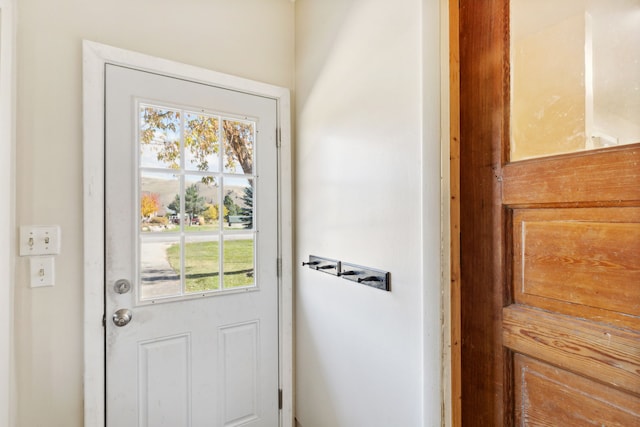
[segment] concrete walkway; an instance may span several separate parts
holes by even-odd
[[[172,245],[171,243],[157,242],[142,243],[141,280],[141,299],[147,299],[157,297],[176,295],[180,295],[180,276],[171,266],[167,257],[167,251]]]

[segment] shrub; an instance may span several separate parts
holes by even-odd
[[[149,219],[148,223],[156,225],[168,225],[169,222],[167,218],[165,217],[156,216]]]

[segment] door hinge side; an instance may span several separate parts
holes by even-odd
[[[102,326],[103,328],[106,327],[106,314],[103,313],[102,320]]]
[[[276,129],[276,147],[279,148],[280,148],[281,144],[281,130],[278,126]]]
[[[283,406],[283,396],[282,389],[279,389],[278,392],[278,409],[281,410],[282,410]]]
[[[277,258],[276,263],[276,273],[278,278],[280,278],[282,273],[282,258]]]

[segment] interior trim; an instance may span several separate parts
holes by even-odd
[[[13,289],[15,274],[14,268],[15,260],[15,156],[15,75],[16,29],[15,0],[0,0],[0,199],[2,207],[0,211],[0,425],[13,426],[14,376],[12,349],[13,349],[13,308],[14,296]]]

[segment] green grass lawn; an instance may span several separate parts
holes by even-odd
[[[186,267],[185,271],[186,283],[186,292],[199,292],[219,289],[219,251],[218,242],[197,242],[186,244]],[[253,259],[254,255],[253,240],[233,240],[224,242],[224,251],[223,280],[225,289],[253,285]],[[180,274],[180,256],[179,245],[173,245],[167,251],[168,260],[174,270]]]
[[[197,231],[201,232],[208,231],[218,231],[219,227],[219,223],[217,221],[209,224],[199,225],[189,225],[185,226],[185,230],[186,232],[193,231]]]
[[[176,232],[180,231],[179,225],[174,224],[170,224],[166,226],[150,224],[143,223],[141,225],[141,229],[143,233],[159,232],[164,233]],[[185,225],[185,232],[194,231],[202,232],[209,231],[219,231],[219,223],[220,222],[216,221],[211,223],[202,225]]]

